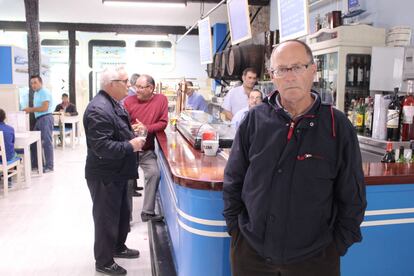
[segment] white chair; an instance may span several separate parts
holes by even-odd
[[[65,140],[66,136],[72,137],[72,133],[71,129],[66,129],[65,126],[65,115],[60,113],[55,113],[53,114],[54,122],[54,127],[53,134],[54,146],[56,149],[57,145],[57,141],[61,140],[62,145],[62,149],[64,149],[66,144]]]
[[[0,131],[0,155],[2,160],[0,163],[0,171],[2,172],[3,182],[3,194],[5,198],[8,194],[8,179],[14,176],[18,177],[17,178],[17,186],[20,187],[21,185],[21,161],[18,157],[13,159],[7,162],[6,153],[6,152],[3,133],[4,132]]]

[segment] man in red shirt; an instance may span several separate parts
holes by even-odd
[[[136,130],[142,128],[148,131],[146,142],[139,154],[139,166],[143,169],[145,180],[145,190],[143,208],[141,215],[142,222],[151,221],[160,221],[164,218],[160,215],[155,214],[155,200],[160,178],[160,171],[157,162],[157,157],[154,151],[154,143],[155,133],[166,128],[168,121],[168,99],[162,94],[154,94],[155,84],[154,79],[148,75],[141,75],[136,82],[136,95],[129,96],[124,100],[124,105],[130,116],[131,123]]]

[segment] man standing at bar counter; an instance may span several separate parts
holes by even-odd
[[[162,94],[154,94],[155,82],[151,76],[147,75],[141,75],[136,82],[136,95],[125,98],[124,105],[130,116],[131,122],[137,130],[142,129],[147,130],[147,137],[146,142],[139,154],[139,166],[143,169],[145,181],[144,188],[144,200],[141,218],[143,222],[152,221],[159,221],[164,220],[162,216],[155,213],[155,208],[156,194],[158,189],[160,178],[160,170],[157,163],[157,157],[154,151],[155,136],[156,132],[163,131],[166,127],[168,123],[168,99]]]
[[[45,162],[44,163],[44,173],[53,172],[54,168],[53,136],[53,118],[52,114],[53,110],[52,103],[52,95],[48,90],[43,88],[43,82],[41,76],[35,75],[30,77],[30,83],[31,87],[34,92],[33,101],[33,107],[27,107],[23,109],[26,113],[34,113],[36,121],[33,130],[41,132],[41,138],[42,146],[44,153]],[[32,168],[36,168],[38,163],[37,162],[36,146],[33,143],[31,146],[31,156]]]
[[[127,72],[122,68],[112,69],[104,70],[100,80],[101,90],[91,101],[86,109],[83,120],[87,142],[87,156],[85,170],[85,175],[93,203],[93,214],[95,229],[94,255],[96,262],[96,271],[111,275],[125,275],[127,271],[114,262],[114,258],[139,258],[139,250],[129,249],[125,244],[130,227],[129,221],[130,215],[130,207],[127,194],[127,180],[138,178],[137,167],[137,151],[141,150],[145,142],[143,138],[134,137],[128,114],[119,102],[127,96],[129,84]]]
[[[265,99],[265,103],[253,108],[242,122],[236,135],[225,171],[223,194],[225,207],[224,214],[231,237],[231,263],[233,275],[238,276],[250,275],[295,276],[329,276],[340,275],[340,259],[351,245],[362,240],[360,228],[366,206],[365,189],[360,150],[355,131],[344,114],[328,105],[322,104],[318,93],[311,89],[316,69],[311,50],[305,43],[295,40],[281,42],[272,52],[270,70],[273,82],[278,90]]]
[[[185,92],[187,96],[186,109],[198,110],[206,112],[208,112],[208,106],[203,96],[196,92],[194,88],[193,89],[194,84],[190,81],[186,81],[185,90]]]
[[[242,79],[243,82],[241,86],[238,86],[230,90],[226,95],[222,104],[223,112],[227,120],[231,120],[234,115],[240,110],[248,107],[248,95],[253,89],[257,81],[257,74],[256,69],[250,67],[243,70]]]

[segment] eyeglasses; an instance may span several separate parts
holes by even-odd
[[[290,70],[296,76],[301,74],[312,64],[314,64],[311,62],[307,64],[300,64],[294,65],[290,67],[281,67],[274,69],[270,69],[271,74],[276,78],[281,78],[286,77],[287,74]]]
[[[151,85],[146,85],[148,86],[136,86],[136,88],[140,90],[149,88]]]
[[[129,81],[129,79],[122,80],[120,79],[113,79],[115,80],[110,80],[113,81],[122,82],[126,85]]]

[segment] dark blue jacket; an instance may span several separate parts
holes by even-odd
[[[14,142],[15,144],[15,135],[13,127],[12,127],[8,125],[3,122],[0,122],[0,131],[4,132],[3,133],[5,147],[6,153],[6,157],[8,161],[12,159],[15,155]],[[0,161],[2,161],[1,155],[0,157]]]
[[[319,96],[309,112],[293,122],[286,112],[275,104],[276,92],[270,99],[266,99],[264,103],[252,109],[240,126],[236,135],[225,171],[223,192],[225,208],[224,214],[230,234],[237,226],[251,246],[263,257],[275,264],[287,264],[302,261],[317,254],[334,240],[339,254],[344,255],[348,247],[362,239],[360,228],[366,206],[365,189],[360,150],[356,134],[350,122],[343,113],[327,105],[321,104]]]
[[[133,147],[129,142],[134,136],[130,123],[129,116],[122,106],[105,92],[101,90],[92,100],[87,107],[83,117],[83,121],[87,142],[87,156],[85,170],[85,178],[93,180],[102,180],[115,181],[133,179],[137,179],[137,154],[133,152]]]

